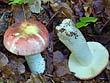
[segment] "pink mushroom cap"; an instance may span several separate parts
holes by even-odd
[[[48,46],[49,40],[49,36],[48,31],[44,25],[40,22],[36,21],[20,21],[15,23],[11,26],[9,26],[4,35],[4,39],[3,42],[6,49],[11,52],[17,55],[21,55],[25,56],[39,53],[43,51]]]

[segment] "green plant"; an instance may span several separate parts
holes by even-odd
[[[27,4],[25,3],[31,4],[35,2],[35,1],[39,1],[37,0],[10,0],[9,3],[10,4]]]
[[[9,4],[25,4],[26,2],[26,0],[10,0]]]
[[[80,28],[85,27],[91,22],[95,22],[99,19],[95,17],[80,17],[80,21],[75,24],[77,28]]]
[[[42,10],[41,4],[41,0],[9,0],[9,4],[8,2],[9,5],[13,5],[26,4],[26,2],[29,6],[30,10],[34,13],[40,13],[40,10]]]

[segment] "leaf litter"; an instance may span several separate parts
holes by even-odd
[[[44,74],[42,75],[37,75],[31,74],[31,73],[24,58],[25,57],[17,56],[17,57],[13,54],[7,51],[3,45],[3,35],[8,26],[9,26],[13,23],[19,20],[23,20],[25,18],[24,15],[24,11],[20,5],[18,6],[11,6],[11,7],[7,4],[9,0],[4,0],[6,1],[0,0],[4,4],[0,4],[0,15],[1,19],[2,17],[4,18],[0,20],[1,21],[0,26],[0,52],[3,53],[3,56],[0,56],[0,63],[1,67],[0,68],[0,83],[103,83],[109,83],[110,79],[110,65],[108,65],[106,69],[99,75],[95,78],[87,81],[83,81],[74,77],[74,73],[71,73],[68,68],[67,63],[68,65],[68,59],[70,52],[67,47],[64,46],[58,39],[57,34],[56,36],[55,26],[59,25],[64,18],[71,18],[75,23],[79,21],[81,16],[93,16],[98,18],[98,22],[92,23],[94,24],[89,25],[85,28],[80,29],[81,31],[84,35],[87,40],[88,41],[92,40],[93,41],[97,41],[102,43],[108,50],[110,52],[110,30],[109,28],[110,24],[108,21],[107,23],[110,13],[110,5],[109,7],[110,1],[108,0],[105,1],[105,2],[102,0],[53,0],[50,2],[47,0],[42,2],[42,10],[40,10],[40,13],[31,13],[30,9],[29,11],[27,5],[24,6],[26,19],[36,19],[47,25],[47,29],[49,30],[50,36],[50,43],[47,49],[43,52],[42,53],[45,59],[46,63],[46,69]],[[12,11],[13,8],[16,11]],[[98,33],[99,29],[101,29],[100,32],[99,31]],[[102,27],[103,25],[104,27],[104,28]]]

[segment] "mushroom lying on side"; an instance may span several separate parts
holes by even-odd
[[[43,58],[40,53],[41,52],[48,46],[49,40],[49,35],[47,30],[45,26],[41,23],[37,21],[19,21],[21,22],[17,22],[15,23],[7,29],[4,35],[4,41],[3,39],[4,45],[8,51],[9,51],[17,55],[20,55],[25,56],[26,59],[32,73],[43,73],[45,69],[45,62]]]
[[[56,27],[56,28],[58,32],[57,34],[59,38],[59,40],[63,42],[68,48],[71,52],[71,56],[70,54],[68,65],[71,72],[74,72],[76,77],[80,79],[89,79],[93,78],[98,75],[98,74],[102,72],[107,65],[109,60],[108,61],[109,57],[109,54],[106,48],[101,44],[97,42],[86,42],[85,38],[84,37],[81,32],[77,29],[72,21],[73,20],[67,19],[65,19],[60,25]]]

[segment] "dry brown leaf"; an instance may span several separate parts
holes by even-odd
[[[51,3],[50,5],[52,8],[54,12],[60,11],[59,15],[57,16],[62,17],[72,17],[72,10],[67,3],[63,2],[54,2],[56,3]]]
[[[15,75],[16,74],[12,71],[6,66],[5,65],[2,69],[1,67],[1,71],[3,75],[3,77],[8,78],[13,78]]]
[[[27,80],[26,83],[45,83],[43,77],[39,74],[31,74],[30,77],[31,78]]]
[[[15,83],[15,81],[13,80],[8,79],[0,78],[0,83]]]
[[[83,6],[85,12],[85,16],[89,17],[92,12],[91,4],[89,3],[85,3]]]

